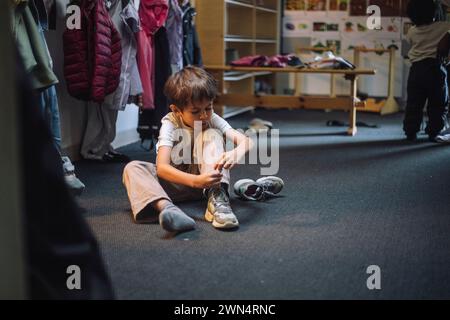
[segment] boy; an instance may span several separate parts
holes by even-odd
[[[133,161],[124,168],[123,180],[127,190],[135,220],[139,220],[141,215],[149,206],[158,212],[160,225],[167,231],[184,231],[195,228],[195,221],[171,202],[200,199],[207,195],[208,201],[205,217],[215,228],[224,229],[234,228],[240,225],[230,206],[229,197],[230,170],[249,151],[253,144],[249,138],[234,129],[223,119],[213,112],[213,101],[217,94],[216,82],[210,74],[200,68],[189,66],[171,76],[165,85],[164,92],[171,102],[169,113],[163,118],[157,145],[156,165],[141,161]],[[223,134],[234,143],[235,148],[225,153]],[[264,182],[274,185],[277,193],[280,189],[278,180],[267,176]]]
[[[435,22],[435,17],[436,7],[433,0],[411,0],[408,4],[407,13],[413,24],[407,34],[406,39],[412,45],[408,55],[412,64],[408,78],[407,91],[408,95],[403,128],[408,140],[412,141],[416,140],[416,135],[419,130],[422,121],[423,109],[426,102],[428,100],[427,112],[429,120],[426,130],[430,141],[434,141],[439,132],[443,129],[447,112],[448,97],[447,80],[447,73],[445,68],[437,56],[437,46],[440,40],[443,38],[450,28],[450,24],[446,22]]]

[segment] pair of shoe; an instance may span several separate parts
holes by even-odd
[[[75,172],[75,168],[68,157],[66,156],[62,156],[64,157],[61,157],[63,163],[62,163],[65,181],[70,190],[73,195],[77,195],[77,196],[81,195],[84,189],[85,189],[85,185],[76,177]]]
[[[281,178],[274,176],[269,176],[260,178],[255,181],[251,179],[242,179],[237,181],[234,185],[234,191],[236,195],[243,199],[248,200],[256,201],[260,200],[264,200],[268,197],[273,196],[277,194],[282,190],[284,186],[284,182]]]

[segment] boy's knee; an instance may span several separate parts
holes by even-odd
[[[139,161],[135,161],[137,160],[129,162],[126,166],[125,166],[123,171],[124,175],[128,175],[131,172],[135,171],[139,166]]]
[[[149,173],[154,176],[156,175],[156,171],[154,163],[150,163],[142,161],[135,160],[130,162],[124,167],[123,174],[123,176],[126,177],[132,176],[137,174],[140,175],[148,175],[148,172]]]

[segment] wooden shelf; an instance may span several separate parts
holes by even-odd
[[[260,76],[269,75],[273,73],[271,72],[262,71],[260,72],[238,72],[232,71],[230,72],[226,72],[224,75],[224,80],[227,81],[238,81],[253,77]]]
[[[277,14],[279,12],[276,10],[264,7],[259,6],[255,6],[255,9],[261,11],[266,12],[273,13]]]
[[[202,51],[204,65],[224,65],[226,61],[226,53],[228,49],[238,58],[255,55],[264,55],[271,56],[279,53],[280,24],[281,14],[281,0],[195,0],[195,6],[197,11],[196,24],[201,46],[207,48]],[[234,73],[223,70],[214,73],[219,81],[219,91],[235,94],[245,94],[254,95],[255,77],[265,76],[268,83],[275,88],[276,75],[268,70],[228,70]]]
[[[225,3],[230,6],[234,6],[250,8],[254,8],[254,5],[243,2],[232,0],[225,0]]]
[[[255,39],[254,42],[257,43],[271,43],[276,44],[278,41],[275,39]]]
[[[225,42],[245,42],[252,43],[255,41],[251,38],[248,38],[232,36],[226,36],[224,39]]]

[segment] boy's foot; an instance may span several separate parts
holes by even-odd
[[[212,222],[213,227],[220,229],[227,229],[239,227],[239,223],[230,206],[229,198],[227,193],[222,187],[215,189],[210,189],[208,192],[208,201],[207,208],[205,214],[205,218],[208,222]]]
[[[408,141],[412,141],[412,142],[417,140],[417,135],[415,134],[407,134],[406,136],[406,140]]]
[[[234,190],[235,194],[246,200],[251,200],[255,201],[260,200],[264,200],[266,196],[273,196],[281,191],[284,186],[284,182],[281,178],[273,176],[268,176],[259,179],[255,181],[251,179],[242,179],[237,181],[234,185]]]
[[[182,210],[173,204],[169,204],[160,212],[159,217],[159,222],[162,228],[170,232],[183,231],[191,230],[195,228],[195,221],[184,213]]]

